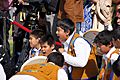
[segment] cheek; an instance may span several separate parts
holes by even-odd
[[[100,51],[104,54],[107,53],[106,48],[107,47],[100,47]]]
[[[61,36],[63,34],[60,30],[60,32],[58,32],[58,35]]]
[[[118,19],[117,22],[118,25],[120,25],[120,19]]]
[[[113,43],[116,48],[120,48],[120,42],[116,41],[114,42]]]
[[[31,46],[32,42],[33,44],[32,40],[29,40]]]
[[[30,47],[33,48],[34,46],[34,45],[31,41],[30,43]]]

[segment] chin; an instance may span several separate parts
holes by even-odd
[[[120,27],[120,22],[118,23],[117,23]]]
[[[30,45],[31,49],[32,48],[34,47]]]
[[[59,41],[62,42],[63,42],[62,39],[59,38]]]

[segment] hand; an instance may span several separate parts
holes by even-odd
[[[61,53],[65,52],[64,48],[60,48],[57,50]]]
[[[22,0],[18,0],[18,2],[24,4],[24,1]]]

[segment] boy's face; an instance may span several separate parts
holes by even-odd
[[[99,48],[102,53],[103,54],[107,54],[108,53],[110,49],[109,44],[108,46],[101,44],[96,44],[97,48],[98,46]]]
[[[32,48],[36,48],[39,43],[40,45],[39,40],[40,39],[36,39],[34,35],[30,35],[29,40],[31,49]]]
[[[63,31],[65,30],[60,27],[57,27],[57,29],[56,33],[58,37],[60,42],[65,42],[66,41],[68,37],[67,38],[68,33]]]
[[[112,38],[113,44],[116,48],[120,48],[120,39],[115,40],[113,39]]]
[[[118,19],[117,20],[117,24],[120,25],[120,4],[116,6],[116,16]]]
[[[51,46],[46,43],[48,42],[43,43],[45,44],[41,44],[41,50],[44,54],[42,55],[47,56],[52,52],[53,48],[54,50],[54,45]]]

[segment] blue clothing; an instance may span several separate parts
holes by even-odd
[[[77,34],[79,30],[80,31],[83,33],[92,28],[92,24],[93,22],[92,18],[91,9],[92,3],[90,1],[86,1],[84,9],[84,22],[77,22],[76,26],[77,28]]]

